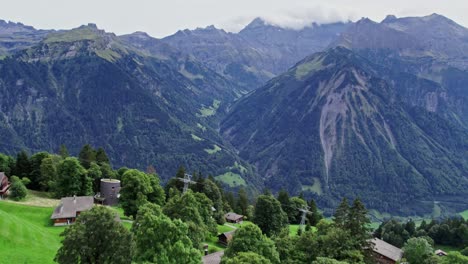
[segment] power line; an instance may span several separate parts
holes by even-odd
[[[197,182],[191,180],[192,176],[192,175],[185,173],[184,176],[184,178],[176,178],[179,180],[183,182],[184,184],[183,193],[181,194],[185,194],[188,191],[190,183],[191,184],[196,184]]]
[[[310,207],[306,205],[302,208],[297,209],[302,212],[301,220],[300,225],[299,229],[300,228],[303,232],[304,231],[304,227],[307,213],[312,213],[309,211]]]

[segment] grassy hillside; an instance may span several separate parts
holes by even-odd
[[[468,210],[466,210],[460,213],[460,214],[464,219],[468,219]]]
[[[62,227],[52,227],[49,219],[53,209],[52,207],[40,207],[18,204],[4,201],[0,201],[0,257],[0,264],[7,264],[13,263],[22,264],[28,264],[39,263],[41,264],[52,263],[56,252],[60,245],[60,239],[59,234],[65,229]]]

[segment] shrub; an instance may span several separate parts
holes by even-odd
[[[27,194],[27,190],[22,180],[20,180],[17,176],[13,176],[11,179],[12,185],[11,183],[10,192],[10,198],[17,201],[21,200],[25,198]]]

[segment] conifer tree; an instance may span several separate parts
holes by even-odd
[[[31,172],[31,166],[28,154],[27,153],[25,150],[23,150],[17,154],[15,172],[14,170],[14,175],[15,175],[21,178],[24,177],[29,177],[29,175]]]
[[[370,224],[370,220],[367,214],[367,210],[364,205],[357,197],[353,202],[353,204],[349,210],[349,212],[345,226],[345,228],[349,230],[351,235],[355,238],[363,240],[368,238],[368,234],[371,229],[367,226]]]
[[[92,147],[88,144],[84,145],[79,154],[79,159],[80,163],[85,169],[89,169],[91,164],[91,162],[95,162],[96,160],[96,153]]]
[[[69,157],[69,152],[67,148],[64,144],[61,144],[59,150],[59,154],[62,158],[66,158]]]
[[[349,209],[349,204],[347,199],[345,198],[344,197],[342,201],[336,210],[334,216],[334,222],[337,227],[344,228],[347,224],[348,217],[350,208]]]
[[[238,195],[237,206],[239,213],[245,216],[249,213],[247,212],[249,204],[247,193],[243,187],[242,186],[239,190]]]
[[[290,198],[288,193],[285,189],[281,189],[278,194],[277,200],[280,202],[282,209],[284,212],[288,212],[290,205]]]
[[[312,199],[311,199],[308,204],[310,213],[308,215],[309,224],[313,226],[316,226],[321,219],[323,219],[323,215],[319,212],[318,208],[314,200]]]
[[[100,165],[104,163],[110,164],[110,161],[105,151],[102,147],[99,147],[96,152],[95,156],[96,158],[96,162]]]

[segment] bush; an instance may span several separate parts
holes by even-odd
[[[17,176],[13,176],[11,179],[12,185],[11,183],[10,192],[10,198],[17,201],[21,200],[25,198],[27,194],[27,190],[22,180],[20,180]]]
[[[468,256],[468,247],[467,247],[459,252],[461,253],[461,254],[465,256]]]

